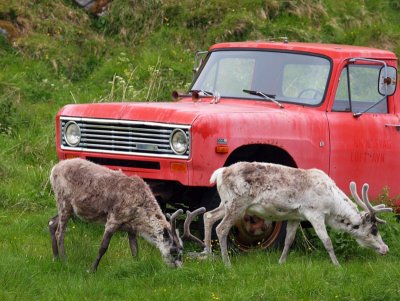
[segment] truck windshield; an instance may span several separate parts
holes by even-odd
[[[221,97],[254,99],[268,101],[268,99],[262,97],[256,93],[250,94],[242,90],[258,91],[271,96],[278,101],[295,103],[307,105],[317,105],[322,102],[325,91],[328,81],[331,65],[329,60],[325,58],[317,56],[295,53],[270,51],[248,50],[244,51],[238,50],[228,50],[224,51],[217,51],[211,52],[192,85],[191,90],[210,91],[213,93],[219,93]]]

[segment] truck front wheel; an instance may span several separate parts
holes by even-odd
[[[286,222],[278,221],[280,222],[268,221],[256,216],[246,215],[236,222],[235,226],[231,229],[229,237],[232,246],[244,252],[256,249],[265,249],[273,247],[281,247],[284,243],[286,232]],[[218,193],[215,188],[214,188],[203,196],[201,206],[203,206],[209,211],[219,206],[220,200]],[[214,229],[218,225],[219,221],[214,224]],[[216,236],[215,231],[213,231],[213,236]]]
[[[281,247],[284,242],[286,231],[286,222],[277,221],[279,222],[265,220],[256,216],[245,215],[242,219],[238,220],[235,225],[231,230],[230,237],[232,244],[240,250],[246,252],[255,249],[266,249],[272,247]]]

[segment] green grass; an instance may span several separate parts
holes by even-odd
[[[86,270],[95,258],[102,233],[102,227],[74,221],[70,223],[66,239],[68,259],[66,263],[52,261],[47,221],[56,211],[48,180],[49,171],[57,160],[54,142],[54,116],[64,104],[109,101],[153,101],[170,100],[171,90],[185,90],[190,83],[194,52],[207,49],[214,42],[275,39],[286,35],[292,41],[343,43],[388,49],[400,54],[400,6],[397,0],[380,1],[366,0],[345,1],[329,0],[318,1],[294,0],[200,1],[196,0],[138,1],[114,0],[108,15],[98,18],[89,15],[70,0],[44,1],[11,0],[0,2],[0,19],[12,23],[21,30],[21,35],[11,42],[0,36],[0,299],[5,300],[116,300],[120,299],[151,300],[396,300],[400,294],[399,273],[399,224],[392,220],[381,228],[385,240],[391,248],[390,255],[379,257],[371,251],[360,249],[349,236],[331,233],[342,268],[334,268],[318,240],[310,238],[316,250],[310,251],[302,245],[301,236],[286,265],[278,265],[279,251],[233,255],[233,268],[227,270],[218,259],[206,262],[187,259],[182,269],[172,270],[164,265],[157,250],[140,240],[140,258],[131,259],[126,236],[120,234],[115,237],[96,274],[87,274]]]
[[[317,245],[315,250],[307,250],[301,246],[301,235],[297,240],[297,245],[289,255],[287,263],[283,265],[278,265],[279,251],[257,251],[245,254],[232,254],[232,268],[224,268],[217,251],[214,260],[205,260],[193,259],[186,256],[183,267],[179,269],[168,268],[162,261],[160,252],[143,240],[139,239],[139,257],[131,258],[126,235],[119,233],[113,237],[108,252],[104,256],[97,272],[93,274],[86,271],[96,257],[103,230],[102,225],[93,225],[74,220],[70,221],[66,236],[67,262],[52,261],[50,239],[47,228],[47,221],[56,211],[50,208],[37,213],[8,210],[0,210],[0,248],[1,252],[0,271],[0,300],[201,300],[397,300],[400,293],[399,277],[400,245],[399,241],[391,241],[390,252],[387,256],[379,256],[372,251],[350,246],[347,253],[343,251],[336,252],[342,267],[334,267],[325,251]],[[400,231],[400,225],[391,219],[388,226]]]

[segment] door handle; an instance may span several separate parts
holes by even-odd
[[[385,127],[395,127],[397,131],[400,131],[400,124],[385,124]]]

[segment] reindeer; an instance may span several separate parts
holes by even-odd
[[[182,213],[182,208],[175,212],[170,218],[170,222],[167,221],[148,185],[138,176],[128,177],[120,171],[115,171],[82,159],[72,159],[59,162],[52,169],[50,179],[53,190],[55,194],[58,211],[58,214],[49,220],[49,228],[54,258],[59,258],[59,253],[65,259],[64,235],[69,218],[74,215],[85,221],[105,224],[105,229],[98,255],[91,267],[91,271],[96,271],[101,258],[106,252],[113,234],[118,230],[127,232],[132,256],[137,256],[137,233],[159,249],[165,262],[172,267],[180,267],[182,263],[183,243],[177,232],[175,222],[178,215]],[[205,208],[199,208],[192,213],[188,210],[183,239],[199,240],[189,232],[190,223],[195,216],[204,212]]]
[[[363,211],[359,211],[354,203],[339,189],[331,178],[320,170],[316,169],[305,170],[267,163],[247,162],[240,162],[227,167],[218,169],[211,175],[210,184],[216,183],[221,200],[219,207],[204,214],[205,236],[205,252],[211,254],[211,228],[216,221],[222,219],[216,229],[219,240],[222,256],[225,265],[229,266],[230,262],[227,250],[227,237],[230,230],[237,220],[248,214],[275,221],[287,220],[286,236],[283,251],[278,263],[285,263],[291,245],[294,240],[296,231],[301,221],[309,221],[320,238],[334,265],[339,265],[326,229],[326,224],[334,229],[346,232],[355,238],[360,245],[372,248],[380,254],[386,254],[389,250],[378,232],[377,223],[385,223],[375,215],[379,213],[393,211],[384,205],[372,206],[368,199],[368,184],[364,184],[362,191],[363,200],[360,199],[356,191],[356,185],[353,181],[350,185],[353,196]]]

